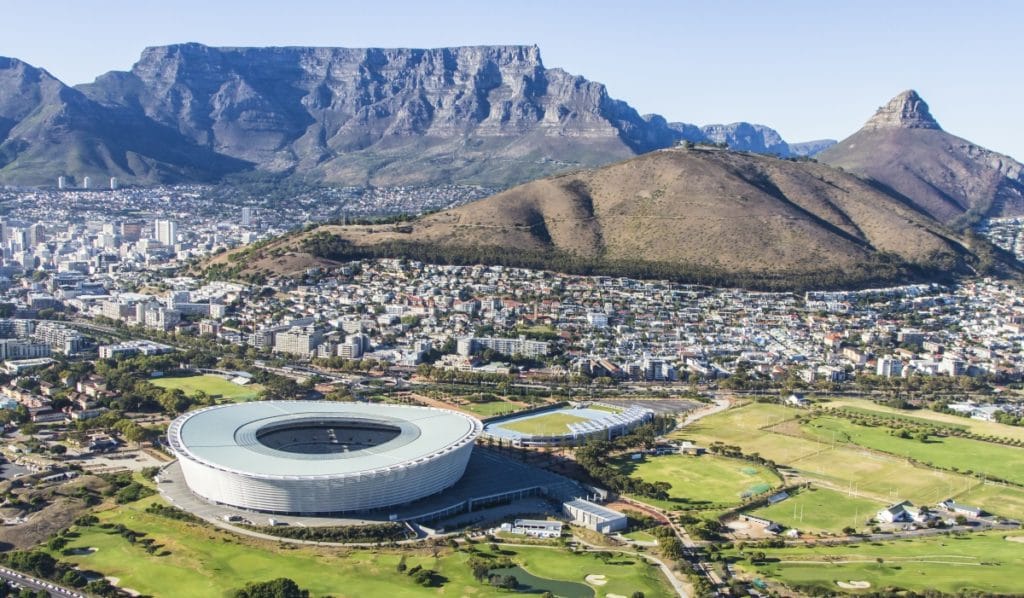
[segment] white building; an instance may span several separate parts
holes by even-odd
[[[177,226],[175,221],[167,220],[156,220],[154,223],[154,238],[163,245],[172,246],[177,242]]]
[[[628,524],[626,515],[619,512],[583,499],[576,499],[563,504],[563,512],[577,524],[600,533],[608,534],[625,529]]]
[[[901,360],[890,356],[882,357],[877,360],[877,375],[888,378],[901,376],[903,368],[903,364]]]
[[[505,523],[501,525],[501,531],[508,533],[532,537],[545,538],[559,538],[562,533],[563,523],[558,521],[523,519],[516,519],[513,524]]]

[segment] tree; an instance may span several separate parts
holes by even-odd
[[[282,577],[273,580],[262,582],[249,582],[241,589],[234,591],[234,598],[308,598],[309,592],[300,588],[292,579]]]

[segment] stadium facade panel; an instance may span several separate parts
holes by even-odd
[[[442,491],[460,480],[483,425],[476,418],[456,412],[428,407],[311,401],[265,401],[211,407],[187,413],[174,420],[168,430],[168,441],[180,464],[190,491],[208,501],[254,511],[288,514],[334,514],[381,509],[410,502]]]

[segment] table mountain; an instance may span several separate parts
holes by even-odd
[[[944,131],[930,113],[927,103],[912,89],[896,96],[876,112],[859,131],[818,155],[818,159],[869,178],[900,196],[909,204],[944,223],[959,227],[968,226],[985,217],[1024,215],[1024,166],[1009,157],[986,149]]]
[[[300,175],[330,183],[388,185],[457,182],[503,186],[574,168],[604,164],[672,145],[681,140],[725,142],[735,149],[792,155],[788,145],[771,128],[745,123],[700,127],[668,122],[659,116],[643,117],[624,102],[611,98],[603,85],[555,68],[545,68],[536,46],[481,46],[431,49],[267,48],[213,48],[194,43],[147,48],[129,72],[110,72],[72,90],[46,74],[38,90],[17,78],[16,69],[4,68],[0,78],[12,82],[0,85],[0,132],[5,134],[0,182],[51,183],[59,175],[117,175],[127,182],[143,183],[214,178],[228,172],[251,169]]]

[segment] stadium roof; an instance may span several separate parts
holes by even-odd
[[[456,412],[426,407],[316,401],[261,401],[210,407],[185,414],[174,421],[168,432],[168,438],[174,452],[215,468],[258,477],[289,479],[370,475],[378,471],[396,468],[448,452],[475,440],[482,427],[479,420]],[[392,425],[400,430],[398,436],[379,445],[343,453],[308,454],[283,451],[261,444],[256,434],[265,427],[292,423],[315,422],[325,419]]]

